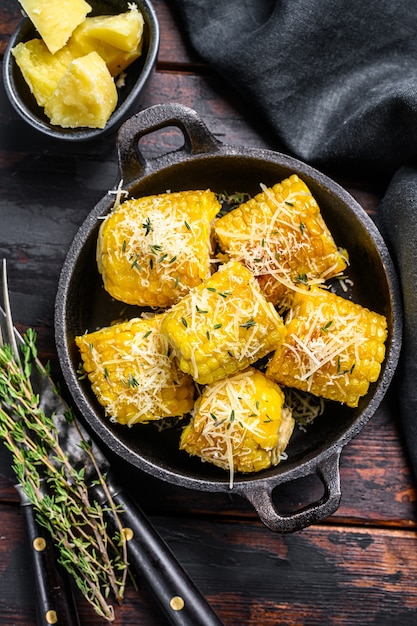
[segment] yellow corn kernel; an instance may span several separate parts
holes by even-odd
[[[387,335],[387,326],[385,317],[335,294],[316,287],[308,291],[294,294],[292,307],[286,319],[287,336],[285,341],[276,351],[267,368],[266,375],[282,385],[310,392],[317,396],[347,404],[351,407],[357,407],[360,398],[366,394],[370,384],[378,379],[385,354],[385,342]]]
[[[289,410],[284,408],[284,395],[279,386],[267,378],[263,373],[251,367],[243,372],[206,387],[196,403],[195,412],[191,421],[183,430],[180,441],[180,448],[191,455],[197,455],[203,460],[230,471],[230,480],[232,485],[234,472],[255,472],[278,464],[293,432],[294,421]]]
[[[283,341],[285,334],[283,321],[272,305],[263,296],[255,279],[250,271],[239,263],[232,261],[223,266],[202,284],[194,289],[167,312],[161,326],[161,330],[168,338],[178,359],[180,369],[189,374],[200,384],[208,384],[219,380],[244,369],[271,352]]]
[[[91,333],[76,337],[75,341],[80,351],[84,366],[96,397],[111,420],[130,426],[135,423],[142,423],[170,416],[182,416],[193,408],[195,388],[192,379],[178,369],[166,339],[160,332],[161,314],[150,319],[135,318],[129,321],[112,325]]]
[[[199,190],[168,193],[125,201],[109,214],[100,227],[97,250],[97,261],[99,270],[102,275],[105,288],[115,299],[140,306],[163,307],[170,306],[209,276],[211,247],[210,236],[210,224],[221,207],[213,192]]]
[[[272,303],[277,304],[288,290],[297,290],[299,284],[309,284],[321,282],[338,274],[347,267],[347,253],[338,249],[321,215],[319,207],[307,186],[297,175],[293,175],[270,188],[263,187],[262,192],[222,217],[214,225],[215,234],[221,248],[229,257],[242,263],[251,270],[258,279],[264,294]]]

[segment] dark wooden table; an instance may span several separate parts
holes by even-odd
[[[414,482],[399,424],[394,385],[383,404],[362,432],[343,451],[341,461],[342,502],[337,512],[324,522],[290,535],[275,534],[263,526],[248,503],[232,495],[199,493],[174,487],[121,467],[122,478],[227,626],[366,624],[414,626],[417,622],[417,522]],[[115,142],[112,136],[90,144],[68,145],[41,136],[18,117],[0,87],[0,258],[7,258],[12,305],[17,326],[22,330],[33,326],[37,331],[41,357],[52,362],[53,375],[61,379],[54,344],[54,301],[60,269],[70,242],[89,211],[115,183],[117,172]],[[250,114],[236,94],[196,58],[188,46],[178,18],[167,0],[153,1],[161,26],[161,45],[157,70],[150,81],[142,106],[171,102],[183,103],[197,110],[215,136],[229,144],[274,148],[265,129]],[[33,580],[23,522],[6,449],[0,450],[0,624],[33,626],[35,621]],[[116,625],[161,626],[164,621],[148,592],[141,585],[138,591],[129,588],[123,606],[116,609]],[[387,182],[339,180],[371,214],[376,208]],[[8,39],[21,18],[18,0],[2,0],[0,7],[0,51],[2,56]],[[291,507],[310,498],[313,487],[310,479],[282,490],[281,499]],[[81,597],[77,597],[82,626],[103,624]],[[148,149],[158,151],[158,139],[154,139]]]

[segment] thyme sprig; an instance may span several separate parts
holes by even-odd
[[[35,364],[39,374],[48,378],[52,385],[48,370],[41,365],[36,356],[36,333],[30,328],[24,336],[19,356],[10,344],[0,345],[0,437],[13,456],[13,469],[22,489],[32,503],[39,523],[49,531],[59,551],[59,560],[72,576],[79,589],[98,614],[109,621],[114,621],[114,610],[108,599],[112,592],[119,604],[123,598],[127,575],[127,560],[126,539],[116,506],[111,497],[106,481],[106,475],[101,472],[93,453],[92,443],[84,437],[71,410],[65,411],[65,418],[72,428],[77,429],[80,446],[86,456],[86,464],[93,468],[94,482],[105,495],[105,504],[101,504],[92,498],[85,477],[85,467],[78,469],[72,465],[60,444],[53,412],[50,416],[42,409],[40,395],[35,392],[32,385],[32,369]],[[111,537],[107,528],[105,514],[110,511],[118,528]]]

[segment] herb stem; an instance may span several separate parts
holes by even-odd
[[[59,433],[52,414],[48,414],[43,410],[41,400],[32,387],[32,364],[36,365],[39,375],[47,377],[52,386],[47,370],[36,359],[35,333],[29,330],[25,336],[20,355],[16,357],[11,346],[7,344],[0,345],[0,438],[13,455],[13,469],[23,490],[33,505],[39,523],[49,531],[60,552],[59,560],[73,577],[78,587],[99,615],[110,621],[114,621],[114,610],[107,600],[111,590],[119,604],[123,598],[128,570],[126,540],[117,508],[93,452],[92,444],[84,438],[70,410],[65,417],[71,428],[77,429],[77,439],[93,470],[94,482],[99,485],[105,496],[105,504],[101,505],[91,497],[85,478],[84,466],[79,470],[72,466],[71,461],[59,442]],[[116,531],[113,537],[109,534],[104,516],[106,510],[112,513],[116,523]]]

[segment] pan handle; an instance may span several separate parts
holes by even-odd
[[[194,110],[181,104],[174,103],[170,104],[158,104],[143,110],[129,119],[120,127],[117,137],[117,147],[122,181],[127,185],[145,174],[149,174],[167,164],[180,155],[182,161],[185,155],[202,154],[209,152],[217,151],[222,144],[212,134]],[[184,145],[179,149],[153,159],[146,159],[139,147],[139,139],[147,134],[170,126],[177,127],[184,134]]]
[[[272,491],[278,485],[267,483],[261,486],[255,484],[241,488],[241,494],[248,499],[255,509],[262,522],[269,528],[274,531],[285,533],[301,530],[310,525],[324,520],[336,511],[340,503],[341,495],[339,465],[341,449],[338,449],[329,456],[319,462],[314,472],[319,476],[323,483],[325,491],[322,498],[318,501],[308,505],[304,508],[293,513],[284,515],[278,512],[272,500]]]

